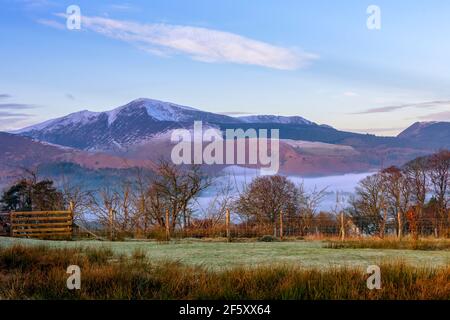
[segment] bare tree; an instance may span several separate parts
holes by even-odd
[[[215,188],[215,195],[208,203],[206,208],[202,208],[197,201],[197,205],[202,212],[203,219],[209,221],[212,227],[222,224],[225,220],[226,211],[231,208],[236,200],[234,194],[235,187],[233,184],[233,180],[228,175],[228,179],[225,180],[225,178],[217,184],[212,184]]]
[[[130,196],[130,200],[133,204],[136,211],[134,216],[133,223],[136,232],[141,232],[146,233],[152,224],[152,218],[150,210],[150,196],[149,192],[152,182],[152,177],[142,168],[136,168],[136,173],[134,179],[132,183],[132,192]]]
[[[149,187],[148,193],[148,213],[152,223],[159,225],[161,227],[166,227],[166,218],[165,213],[169,206],[168,201],[162,189],[154,184]]]
[[[352,209],[350,210],[351,214],[355,220],[359,220],[360,225],[364,227],[369,234],[377,233],[382,238],[384,237],[386,225],[388,217],[388,212],[385,189],[381,175],[379,173],[372,175],[360,181],[356,189],[356,197],[351,200]]]
[[[392,166],[381,171],[381,182],[385,191],[387,204],[392,212],[392,216],[396,217],[397,223],[397,237],[401,240],[404,226],[405,215],[410,205],[411,190],[408,182],[403,173],[399,168]]]
[[[125,180],[116,191],[114,199],[117,203],[115,206],[114,219],[114,227],[117,231],[126,233],[131,232],[136,230],[135,226],[137,219],[138,215],[138,211],[134,205],[135,204],[132,200],[132,196],[133,192],[131,182]]]
[[[191,207],[196,197],[204,190],[209,187],[211,183],[209,178],[203,175],[199,166],[195,165],[188,168],[176,166],[162,159],[157,167],[157,177],[153,183],[149,191],[151,199],[159,201],[158,207],[162,204],[164,208],[170,210],[170,229],[174,230],[178,223],[184,227],[189,226],[192,212]]]
[[[300,226],[302,235],[307,234],[312,224],[313,220],[317,213],[320,204],[326,194],[326,188],[322,189],[319,189],[315,186],[313,190],[309,192],[307,192],[302,182],[297,188],[297,199],[298,203],[297,205],[298,215],[300,219]]]
[[[273,223],[274,235],[276,235],[276,222],[281,210],[286,216],[291,216],[296,214],[298,206],[298,190],[294,184],[284,176],[276,175],[272,176],[264,176],[255,178],[244,191],[236,202],[236,211],[248,219],[260,223]]]
[[[447,222],[446,217],[448,207],[450,199],[449,192],[450,194],[450,150],[442,150],[430,156],[428,170],[431,185],[437,202],[436,223],[435,229],[436,231],[436,236],[440,236],[444,230]]]
[[[86,220],[86,216],[88,212],[92,192],[85,189],[82,185],[78,184],[74,184],[68,179],[63,175],[60,180],[59,187],[63,195],[65,206],[68,207],[71,205],[73,210],[73,216],[75,221],[79,221],[84,223]]]
[[[428,189],[427,168],[427,159],[424,157],[420,157],[407,163],[404,168],[404,173],[406,177],[408,183],[411,189],[411,197],[414,204],[414,214],[409,213],[409,218],[414,217],[415,221],[418,222],[417,228],[420,229],[420,222],[423,216],[423,211],[425,204]]]
[[[109,231],[110,238],[113,239],[114,237],[115,225],[116,221],[115,216],[119,207],[120,199],[119,201],[118,193],[109,187],[104,187],[97,192],[90,195],[89,207],[90,211],[95,217],[98,223],[104,227],[104,229]]]

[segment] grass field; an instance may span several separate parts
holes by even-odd
[[[450,250],[427,251],[423,250],[385,249],[375,248],[371,249],[351,248],[334,249],[325,247],[325,243],[321,241],[266,242],[229,243],[213,241],[189,240],[173,241],[169,243],[160,243],[151,241],[141,242],[134,241],[124,242],[76,241],[47,241],[11,238],[0,238],[0,247],[10,247],[15,245],[34,246],[44,245],[57,248],[77,248],[81,247],[94,248],[105,248],[110,249],[116,254],[125,254],[130,255],[137,250],[141,251],[152,261],[174,261],[193,266],[201,266],[210,270],[220,270],[237,267],[247,267],[285,265],[311,268],[326,269],[332,267],[352,267],[365,268],[370,264],[393,263],[401,262],[417,267],[444,267],[450,265]]]
[[[439,268],[428,268],[401,263],[380,263],[381,286],[376,290],[369,290],[366,283],[368,275],[358,267],[306,268],[297,265],[237,267],[220,270],[213,270],[198,266],[174,262],[151,261],[142,250],[135,250],[129,255],[114,253],[111,249],[85,248],[63,248],[51,248],[47,246],[32,246],[17,245],[0,247],[0,299],[171,299],[253,299],[271,300],[276,299],[305,299],[309,300],[328,299],[450,299],[450,266]],[[65,269],[70,265],[76,265],[81,269],[80,290],[69,290],[67,286],[68,275]],[[280,247],[276,243],[274,252],[280,252]]]

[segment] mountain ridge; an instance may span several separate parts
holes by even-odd
[[[194,121],[203,121],[203,127],[220,129],[223,133],[228,129],[268,129],[278,129],[280,134],[280,142],[285,153],[280,157],[285,164],[284,169],[295,174],[296,170],[303,173],[306,165],[304,159],[310,159],[308,163],[324,163],[323,172],[330,172],[330,167],[334,162],[337,171],[359,168],[369,169],[384,164],[399,165],[419,155],[431,153],[440,148],[450,148],[450,122],[416,123],[406,129],[396,137],[386,137],[342,131],[326,125],[321,125],[299,116],[288,117],[269,115],[261,115],[241,117],[235,117],[207,112],[194,108],[152,99],[140,98],[106,112],[94,112],[85,110],[54,119],[16,131],[16,134],[44,142],[90,152],[100,152],[127,159],[142,160],[148,159],[154,161],[169,154],[173,145],[170,140],[170,133],[181,128],[192,130]],[[325,148],[318,154],[310,149],[300,148],[290,141],[316,142],[336,146],[351,146],[356,154],[334,154],[329,147]],[[314,167],[314,174],[320,173],[321,167]]]
[[[409,139],[414,141],[418,147],[431,147],[435,149],[444,148],[450,149],[450,122],[442,121],[430,121],[426,122],[416,122],[401,132],[397,137],[401,139]]]

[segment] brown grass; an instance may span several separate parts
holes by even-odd
[[[410,238],[406,238],[400,241],[394,238],[376,239],[378,238],[370,238],[366,239],[353,239],[341,241],[339,240],[329,240],[325,245],[326,248],[332,248],[336,249],[347,248],[356,249],[360,248],[381,249],[391,249],[414,250],[450,250],[450,239],[435,239],[427,238],[416,240]]]
[[[378,290],[369,290],[366,286],[367,275],[360,269],[339,268],[326,270],[310,269],[301,269],[297,267],[274,267],[240,268],[219,272],[213,272],[197,267],[191,267],[172,262],[158,263],[151,263],[142,251],[137,251],[127,258],[113,255],[109,250],[75,249],[50,249],[46,247],[36,247],[28,248],[18,246],[7,248],[0,248],[0,299],[450,299],[450,266],[438,269],[415,268],[401,263],[381,265],[382,275],[382,288]],[[81,290],[71,291],[66,288],[66,267],[72,264],[80,265],[81,271]]]

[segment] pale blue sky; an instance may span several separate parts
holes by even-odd
[[[183,104],[213,112],[242,112],[266,114],[299,115],[319,123],[325,123],[340,129],[391,135],[418,120],[450,120],[450,1],[378,1],[352,0],[340,1],[198,0],[104,1],[0,0],[0,130],[9,130],[84,109],[95,111],[107,110],[139,97],[145,97]],[[72,31],[65,28],[66,20],[62,15],[71,3],[80,6],[82,17],[81,31]],[[381,30],[368,30],[366,8],[373,3],[381,8]]]

